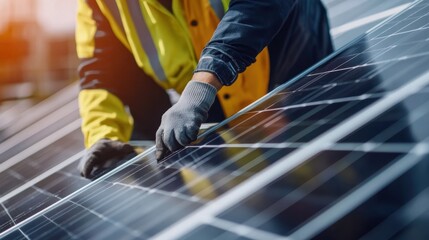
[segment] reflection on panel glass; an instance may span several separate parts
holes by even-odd
[[[81,144],[75,144],[81,140],[81,135],[80,130],[75,130],[70,134],[59,140],[54,142],[50,147],[40,150],[10,167],[6,170],[2,171],[0,175],[0,191],[2,196],[22,185],[24,183],[34,178],[69,158],[81,151],[82,148]],[[70,146],[67,148],[61,147],[63,146]]]
[[[284,176],[232,208],[227,210],[219,216],[228,220],[239,223],[262,229],[266,231],[275,232],[281,235],[286,235],[317,213],[336,201],[343,195],[356,187],[372,175],[394,160],[402,156],[404,154],[392,153],[339,152],[328,151],[320,154],[311,159],[290,173]],[[240,212],[250,212],[246,215],[242,216]]]
[[[35,122],[35,127],[34,125],[17,134],[10,138],[1,140],[0,163],[2,163],[18,154],[36,144],[42,139],[49,137],[53,133],[60,131],[66,126],[74,121],[79,118],[79,114],[77,110],[77,103],[71,107],[69,105],[63,107],[68,111],[60,112],[64,115],[53,116],[49,116],[52,123],[51,118],[59,118],[54,122],[46,127],[41,127],[41,125],[46,124],[47,120],[40,121],[44,124],[40,124],[40,122]],[[16,138],[21,138],[21,141],[17,142]],[[77,125],[74,129],[78,129]],[[81,148],[80,144],[73,144],[75,145],[79,145]],[[28,134],[23,135],[23,132]],[[70,146],[69,144],[64,146]],[[0,133],[1,136],[1,130]]]

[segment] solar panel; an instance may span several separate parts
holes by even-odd
[[[19,133],[8,139],[0,143],[0,163],[3,163],[17,155],[21,154],[29,149],[36,151],[36,145],[38,149],[43,149],[62,137],[67,136],[71,132],[79,129],[80,125],[79,115],[77,107],[77,102],[73,101],[49,115],[48,117],[36,122]]]
[[[2,126],[8,126],[2,133],[1,139],[7,139],[0,144],[0,175],[2,190],[0,196],[0,201],[3,205],[0,209],[0,232],[5,230],[28,218],[53,204],[89,183],[86,179],[80,178],[76,170],[77,161],[81,155],[82,143],[78,129],[79,123],[76,99],[76,84],[69,86],[49,99],[23,112],[20,118],[12,121],[4,122]],[[359,9],[358,14],[351,18],[343,13],[350,12],[350,5],[354,1],[345,1],[339,7],[329,9],[330,13],[347,16],[332,18],[331,23],[344,31],[342,26],[351,24],[345,23],[368,13]],[[347,33],[354,37],[363,31],[360,29],[348,28]],[[388,8],[390,4],[379,2],[375,5]],[[363,9],[368,8],[370,2],[359,5]],[[399,0],[388,3],[401,4],[407,1]],[[342,36],[334,35],[334,40],[342,39]],[[366,22],[365,26],[371,25]],[[389,10],[390,14],[394,13]]]
[[[76,165],[72,158],[66,160],[64,166],[60,165],[54,168],[55,172],[49,172],[34,180],[23,184],[1,197],[2,207],[0,215],[0,229],[3,231],[26,219],[49,206],[73,192],[88,184],[87,180],[80,177],[79,176],[76,170]],[[70,159],[74,162],[70,164]]]
[[[426,65],[429,59],[428,1],[419,1],[413,7],[379,27],[328,59],[322,64],[273,92],[214,131],[209,131],[196,143],[168,157],[164,162],[156,163],[152,150],[146,153],[66,197],[18,224],[0,235],[8,239],[43,238],[139,238],[154,237],[160,239],[165,237],[189,239],[214,238],[222,239],[323,238],[339,239],[363,237],[367,239],[382,237],[411,238],[413,233],[426,234],[427,217],[428,181],[428,145],[429,130],[426,125],[429,115],[427,107],[429,76]],[[3,206],[6,216],[10,208]]]
[[[19,134],[19,132],[42,119],[49,119],[56,116],[50,116],[54,111],[61,108],[65,111],[73,109],[69,106],[70,102],[74,102],[77,107],[77,102],[76,97],[78,89],[77,83],[74,83],[67,87],[66,87],[47,99],[37,104],[30,108],[19,109],[22,110],[18,113],[15,113],[13,117],[6,118],[1,124],[0,129],[0,140],[2,143],[10,138],[16,138],[15,134]],[[0,148],[1,153],[4,150],[2,145]],[[44,127],[39,126],[39,130]],[[69,109],[64,109],[65,107],[69,107]],[[0,115],[2,118],[6,116]]]
[[[86,185],[89,181],[79,177],[76,167],[77,161],[80,157],[83,146],[81,133],[79,129],[80,125],[76,96],[77,92],[77,84],[72,84],[50,98],[31,108],[22,112],[21,116],[13,121],[13,125],[4,130],[1,137],[4,141],[0,142],[0,201],[2,206],[0,210],[0,232],[1,232],[52,204],[68,194]],[[56,192],[59,187],[63,187],[60,192]]]
[[[328,8],[333,11],[328,11],[331,22],[331,28],[332,26],[331,34],[337,39],[334,39],[334,44],[336,47],[340,47],[356,38],[356,33],[361,33],[374,26],[379,23],[387,17],[391,15],[399,12],[405,9],[413,1],[401,0],[384,1],[380,6],[380,1],[362,0],[360,1],[326,1]],[[338,19],[347,19],[346,23],[339,23]],[[353,28],[353,32],[349,30]]]
[[[0,214],[0,231],[4,231],[18,222],[42,210],[68,194],[86,185],[89,181],[80,177],[76,168],[77,162],[82,155],[82,146],[75,142],[81,142],[81,134],[79,130],[75,130],[70,134],[53,142],[49,146],[42,149],[34,149],[30,148],[0,164],[0,200],[2,207]],[[57,192],[53,185],[57,188],[62,187],[61,192]]]
[[[0,196],[0,202],[4,203],[4,208],[1,217],[5,219],[0,226],[0,231],[4,230],[50,205],[57,199],[62,199],[57,196],[52,197],[57,193],[46,191],[46,188],[39,189],[37,185],[42,181],[55,181],[54,176],[63,179],[70,177],[70,173],[61,174],[64,167],[72,169],[81,155],[81,143],[78,131],[79,123],[76,99],[74,99],[77,89],[75,83],[47,100],[22,113],[19,118],[2,124],[8,127],[2,132],[1,139],[5,140],[0,145],[0,179],[4,179],[2,183],[2,192]],[[348,14],[340,17],[332,18],[330,22],[340,25],[353,20]],[[361,4],[359,12],[363,14],[373,9],[366,4]],[[351,10],[337,9],[329,9],[332,14],[340,15]],[[65,188],[62,192],[72,192],[76,190],[75,186],[72,184],[69,189]],[[354,37],[361,32],[348,29]],[[353,1],[344,1],[342,6],[348,6]],[[73,182],[76,175],[69,179],[63,181],[69,181]],[[377,6],[382,7],[386,4],[376,3]],[[63,145],[69,146],[63,153]],[[392,4],[401,4],[402,0]],[[39,199],[49,199],[49,201],[43,201]],[[32,204],[38,206],[32,208]],[[9,216],[6,211],[11,212]],[[88,182],[82,179],[81,182]]]

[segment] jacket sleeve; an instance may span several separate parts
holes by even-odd
[[[127,68],[137,68],[134,59],[128,50],[116,37],[112,31],[107,20],[104,17],[95,0],[78,0],[78,10],[76,32],[76,44],[78,56],[80,60],[80,64],[78,69],[80,80],[79,106],[82,119],[82,131],[84,135],[86,148],[90,147],[96,142],[102,138],[106,138],[125,142],[129,141],[133,126],[133,122],[131,116],[126,112],[125,104],[127,100],[124,96],[127,90],[125,84],[120,84],[122,79],[127,79],[132,86],[133,77]]]
[[[270,42],[283,25],[297,0],[231,0],[229,8],[225,15],[218,26],[211,40],[204,49],[195,72],[207,71],[215,74],[223,85],[231,85],[236,79],[239,73],[244,72],[247,67],[254,62],[256,57]]]

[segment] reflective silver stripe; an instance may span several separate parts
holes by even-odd
[[[166,76],[160,62],[159,56],[153,40],[147,25],[143,18],[141,10],[140,1],[136,0],[127,0],[131,17],[134,22],[136,32],[137,30],[138,37],[143,48],[146,53],[153,70],[158,80],[163,82],[167,80]]]
[[[124,25],[123,27],[122,21],[119,10],[115,1],[116,0],[104,0],[104,2],[106,6],[109,10],[115,20],[117,24],[121,28],[123,33],[125,34]]]
[[[223,0],[208,0],[210,1],[210,5],[211,5],[214,11],[219,19],[222,19],[225,14],[224,7],[222,1]]]

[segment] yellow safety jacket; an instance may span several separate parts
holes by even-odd
[[[134,58],[136,64],[159,85],[165,89],[174,89],[180,93],[191,79],[201,53],[203,49],[210,39],[219,22],[229,5],[229,0],[172,0],[172,12],[168,11],[163,5],[156,0],[94,0],[109,24],[116,38],[127,48]],[[110,92],[100,89],[87,89],[81,91],[79,95],[80,112],[82,119],[82,129],[85,139],[85,147],[89,147],[102,138],[124,141],[129,141],[133,126],[133,121],[120,99]],[[227,118],[267,93],[269,78],[269,57],[267,47],[256,57],[257,61],[240,74],[237,80],[232,86],[224,87],[218,92],[218,97]],[[79,58],[84,59],[91,58],[96,50],[95,37],[98,25],[92,14],[93,10],[86,0],[79,0],[76,35],[77,51]],[[148,98],[141,101],[150,101]]]

